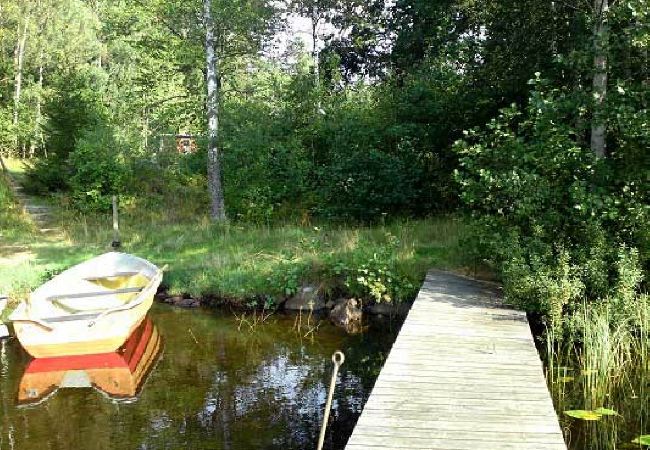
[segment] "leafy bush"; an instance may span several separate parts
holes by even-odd
[[[123,157],[127,151],[126,144],[116,137],[111,129],[103,127],[98,128],[85,132],[78,140],[73,151],[69,155],[68,164],[72,172],[69,182],[73,200],[77,207],[84,210],[104,210],[110,207],[112,195],[117,195],[126,191],[126,181],[128,177],[128,170]]]
[[[374,150],[338,155],[332,164],[322,169],[319,174],[323,198],[320,208],[325,215],[372,222],[380,220],[390,214],[404,213],[416,194],[415,188],[413,184],[414,174],[400,158]]]
[[[72,173],[68,164],[68,156],[76,148],[78,139],[84,134],[105,122],[108,114],[105,106],[102,101],[102,92],[105,86],[107,74],[92,65],[81,70],[58,73],[51,82],[57,89],[57,95],[50,97],[44,107],[44,114],[48,119],[45,144],[48,154],[48,158],[40,159],[26,172],[26,191],[38,194],[48,194],[69,189],[69,178]]]
[[[333,255],[326,260],[326,271],[329,278],[338,279],[349,295],[354,297],[379,303],[384,302],[400,302],[409,300],[415,297],[419,288],[419,282],[414,282],[409,276],[419,276],[412,273],[406,274],[400,265],[396,254],[400,244],[396,236],[388,232],[385,236],[387,242],[370,250],[357,250],[348,255]]]
[[[342,264],[336,265],[336,270],[345,275],[344,285],[352,296],[359,298],[368,299],[378,303],[385,302],[400,302],[409,299],[417,289],[408,278],[399,274],[394,265],[377,254],[373,254],[370,258],[351,267]]]
[[[634,140],[617,135],[617,157],[598,159],[582,140],[583,130],[576,124],[585,123],[579,115],[580,99],[555,91],[546,93],[539,89],[534,91],[527,109],[523,112],[514,106],[504,110],[482,130],[475,129],[454,146],[461,161],[455,176],[461,187],[461,198],[474,214],[476,227],[473,242],[479,254],[495,265],[503,279],[507,296],[521,307],[548,315],[555,323],[567,309],[584,298],[595,299],[613,296],[620,285],[616,273],[623,257],[628,281],[623,290],[631,295],[639,288],[640,277],[631,276],[641,269],[638,254],[645,254],[647,247],[647,194],[640,188],[646,175],[643,164],[633,169],[626,164],[635,154]],[[638,257],[622,256],[621,247],[625,249]],[[622,167],[627,167],[626,174],[618,173]]]

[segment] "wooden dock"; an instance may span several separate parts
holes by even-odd
[[[393,346],[346,447],[347,450],[375,449],[518,450],[567,450],[544,376],[542,364],[536,349],[525,313],[501,306],[498,290],[486,284],[444,272],[432,271],[427,276],[423,286]]]

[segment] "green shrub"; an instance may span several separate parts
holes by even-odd
[[[47,122],[45,146],[49,157],[38,160],[26,173],[26,183],[25,187],[28,192],[42,195],[70,189],[69,178],[73,173],[68,164],[68,157],[76,147],[81,136],[99,126],[107,120],[108,112],[102,98],[102,94],[107,81],[107,74],[93,65],[79,70],[60,72],[53,76],[51,82],[57,94],[49,97],[44,106],[44,114],[47,118]]]
[[[321,169],[319,175],[321,189],[323,193],[322,203],[318,209],[327,216],[372,222],[376,222],[390,215],[408,212],[408,206],[417,195],[413,181],[418,176],[400,158],[374,150],[338,155],[333,163]]]
[[[83,210],[105,210],[109,208],[111,203],[111,196],[126,192],[126,184],[129,174],[124,155],[128,150],[125,143],[115,136],[114,132],[106,127],[99,127],[83,133],[76,143],[75,148],[70,154],[67,162],[72,174],[69,181],[73,201],[76,207]]]
[[[630,159],[636,159],[636,147],[618,135],[616,156],[597,159],[582,139],[583,131],[578,125],[586,119],[579,116],[580,99],[557,91],[535,90],[531,97],[529,107],[523,112],[514,106],[506,109],[483,129],[474,129],[454,147],[461,162],[455,176],[461,188],[461,198],[473,213],[475,220],[473,243],[476,253],[494,265],[502,276],[507,298],[526,309],[547,315],[553,323],[559,323],[564,313],[571,310],[585,298],[591,301],[614,297],[634,299],[640,286],[645,251],[647,247],[648,213],[647,192],[641,188],[647,173],[642,163],[633,168],[628,165]]]

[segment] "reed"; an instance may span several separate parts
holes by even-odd
[[[585,303],[566,319],[563,328],[548,329],[545,335],[545,344],[548,382],[571,450],[609,450],[621,447],[630,448],[641,448],[631,443],[634,438],[647,432],[648,422],[650,418],[650,397],[647,386],[649,373],[650,307],[647,295],[638,295],[633,302],[624,302],[617,298],[593,304]],[[569,410],[595,411],[599,408],[614,409],[619,415],[603,417],[595,421],[581,421],[565,416],[563,412]]]

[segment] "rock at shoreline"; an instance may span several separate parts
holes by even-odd
[[[367,307],[367,312],[374,315],[397,316],[405,316],[408,312],[410,308],[410,303],[402,303],[382,302],[380,303],[373,303]]]
[[[341,301],[338,301],[334,307],[330,312],[329,317],[332,323],[347,330],[347,331],[351,333],[361,329],[362,311],[356,299],[345,299]]]
[[[315,311],[324,309],[326,307],[324,297],[320,288],[312,285],[305,286],[302,286],[297,294],[290,298],[284,303],[284,307],[286,310],[297,311]]]
[[[163,302],[174,306],[186,308],[193,308],[201,306],[200,300],[183,296],[184,295],[173,295],[171,296],[167,296],[162,298]]]

